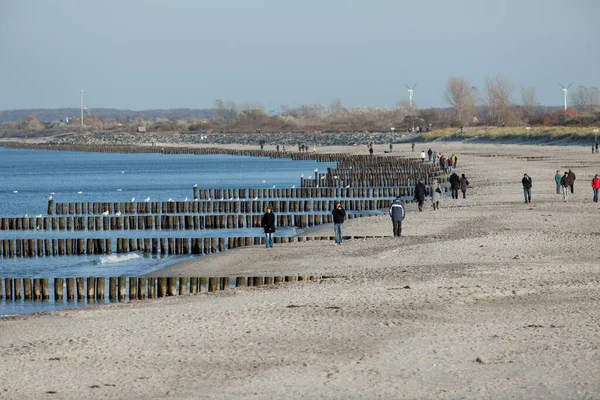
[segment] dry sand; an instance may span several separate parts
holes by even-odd
[[[281,245],[269,250],[259,247],[237,250],[172,267],[164,275],[192,275],[343,274],[351,278],[289,284],[66,311],[0,320],[0,398],[258,398],[494,398],[499,399],[600,398],[600,250],[600,207],[592,202],[591,177],[600,171],[600,157],[583,147],[563,147],[467,144],[432,143],[434,150],[458,154],[458,173],[465,173],[473,186],[466,200],[443,199],[441,210],[418,212],[409,204],[402,239],[349,240],[339,247],[321,241]],[[391,224],[386,216],[348,220],[345,235],[391,235]],[[555,192],[553,177],[556,169],[573,168],[577,175],[576,192],[565,204]],[[524,204],[520,181],[525,171],[533,177],[533,203]],[[395,155],[416,156],[430,144],[409,154],[409,145],[397,146]],[[319,151],[365,151],[357,148],[319,149]],[[332,235],[330,225],[316,229]]]

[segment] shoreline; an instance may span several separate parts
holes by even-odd
[[[255,246],[202,258],[169,269],[169,274],[250,274],[289,273],[345,275],[350,278],[302,282],[88,308],[0,320],[3,385],[8,398],[27,398],[54,392],[61,398],[84,396],[111,398],[151,396],[155,398],[194,398],[200,390],[205,398],[314,398],[547,398],[600,397],[600,384],[594,371],[600,370],[600,300],[597,295],[600,285],[598,245],[600,207],[591,201],[590,178],[600,170],[597,157],[573,146],[489,145],[462,143],[432,143],[433,149],[458,156],[457,173],[465,173],[473,185],[465,200],[442,199],[440,211],[432,211],[429,201],[421,214],[409,203],[402,237],[346,241],[341,247],[323,241],[277,245],[270,250]],[[344,235],[392,235],[389,217],[382,215],[348,220],[344,225]],[[574,194],[566,203],[554,190],[553,172],[570,166],[578,173]],[[526,171],[534,180],[532,204],[524,204],[520,180]],[[418,156],[408,145],[389,155]],[[312,234],[332,235],[331,226],[318,226]],[[331,151],[357,151],[356,147],[337,147]]]

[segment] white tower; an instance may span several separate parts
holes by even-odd
[[[417,83],[415,83],[412,88],[405,84],[405,86],[408,90],[409,96],[409,105],[410,111],[412,111],[413,105],[413,93]]]
[[[83,89],[81,89],[80,96],[80,105],[81,109],[80,110],[80,122],[82,128],[84,126],[83,119]]]
[[[572,83],[570,84],[566,87],[559,83],[559,87],[560,85],[563,89],[564,101],[564,109],[566,112],[567,108],[567,102],[568,90],[572,85]]]

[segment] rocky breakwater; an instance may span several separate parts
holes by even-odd
[[[193,133],[183,132],[181,133],[147,133],[125,134],[75,134],[52,139],[47,143],[56,144],[120,145],[150,145],[156,143],[180,145],[201,144],[231,144],[254,145],[258,146],[261,144],[273,146],[277,145],[286,146],[288,150],[297,150],[298,145],[319,146],[335,146],[364,145],[371,141],[375,144],[386,144],[406,141],[409,137],[406,133],[394,132],[377,132],[373,133],[355,132],[333,133]]]

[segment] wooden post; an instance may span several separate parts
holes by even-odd
[[[167,277],[167,295],[170,296],[176,296],[177,294],[177,278],[173,277],[169,277],[168,279]]]
[[[190,280],[190,294],[196,294],[198,291],[198,278],[196,277],[191,277]]]
[[[117,298],[117,278],[115,277],[109,277],[109,300],[114,302]]]
[[[126,300],[127,293],[126,282],[126,277],[122,276],[118,277],[118,297],[119,301]]]
[[[25,278],[23,279],[24,291],[24,299],[27,300],[31,300],[32,298],[32,283],[31,278]],[[0,298],[1,296],[1,284],[0,286]]]
[[[158,288],[157,293],[159,298],[164,297],[167,295],[167,278],[165,277],[159,277],[158,280]]]
[[[34,295],[34,299],[37,300],[41,300],[42,295],[41,292],[41,279],[39,278],[35,278],[33,279]]]
[[[66,278],[67,299],[68,301],[72,301],[74,300],[75,292],[74,278]]]
[[[199,293],[206,293],[207,291],[207,278],[205,277],[200,277],[199,280]]]
[[[246,286],[246,278],[244,277],[237,277],[236,280],[236,288],[238,287],[242,287]]]
[[[97,277],[96,280],[96,299],[101,302],[104,302],[105,296],[105,278],[103,277]]]
[[[19,301],[21,300],[22,286],[22,279],[18,278],[15,278],[14,281],[14,293],[15,301]]]
[[[48,278],[45,278],[41,279],[42,296],[42,300],[49,300],[50,296],[49,285]]]
[[[137,278],[135,277],[130,277],[129,280],[129,301],[132,301],[137,299]]]
[[[77,301],[81,301],[85,299],[85,289],[84,285],[85,281],[83,277],[78,277],[77,279],[76,277],[77,297]]]
[[[139,278],[138,279],[138,288],[137,292],[138,296],[138,300],[145,300],[146,298],[146,285],[147,279],[142,277],[141,277]]]
[[[217,289],[218,278],[216,277],[209,277],[209,281],[208,292],[215,292]]]
[[[155,298],[155,290],[156,278],[152,277],[148,278],[147,277],[148,283],[148,299],[152,299]]]
[[[229,290],[230,288],[230,278],[228,277],[222,277],[220,281],[220,290]]]
[[[96,282],[94,277],[88,277],[87,280],[87,298],[88,302],[91,301],[95,300],[95,290]]]
[[[179,295],[187,295],[187,285],[189,281],[189,278],[185,277],[180,277],[179,280]]]

